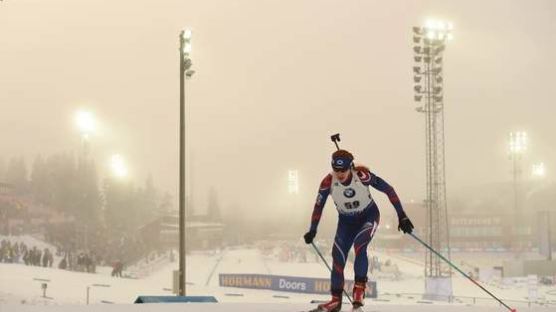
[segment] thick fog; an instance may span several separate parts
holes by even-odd
[[[93,112],[99,128],[91,138],[91,148],[101,177],[109,174],[107,168],[112,152],[124,156],[130,171],[128,179],[140,184],[152,173],[156,186],[177,198],[178,166],[178,34],[185,26],[193,29],[193,78],[186,83],[188,174],[189,191],[199,212],[206,208],[210,188],[215,187],[224,213],[239,208],[252,217],[269,218],[274,215],[309,216],[319,182],[329,171],[330,153],[335,149],[328,136],[340,131],[343,147],[355,153],[356,162],[365,164],[395,187],[402,201],[424,199],[424,120],[413,101],[411,28],[432,17],[453,21],[454,37],[444,54],[447,189],[449,201],[463,189],[494,183],[511,183],[511,165],[506,151],[509,131],[527,130],[530,140],[526,161],[546,163],[549,178],[556,162],[554,83],[556,44],[556,4],[552,1],[358,1],[346,2],[328,1],[33,1],[13,0],[0,3],[0,142],[0,154],[6,162],[9,157],[24,156],[29,167],[36,155],[78,151],[80,139],[72,118],[80,108]],[[294,201],[287,191],[287,169],[300,170],[300,198]],[[381,201],[382,211],[392,211],[386,201]]]

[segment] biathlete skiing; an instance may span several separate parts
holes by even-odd
[[[315,311],[330,312],[337,312],[341,310],[344,287],[344,269],[349,251],[353,245],[355,255],[354,265],[353,310],[363,307],[367,278],[368,267],[367,248],[379,226],[380,216],[378,208],[370,193],[369,185],[386,194],[396,211],[399,222],[398,229],[406,233],[411,233],[414,227],[404,211],[399,199],[393,187],[385,181],[371,172],[366,166],[353,166],[354,157],[349,151],[339,149],[332,154],[332,171],[322,180],[312,215],[309,231],[304,235],[304,239],[307,244],[311,244],[317,233],[317,228],[328,196],[331,195],[338,212],[338,222],[332,252],[333,263],[331,271],[331,291],[332,299],[328,302],[319,305]]]

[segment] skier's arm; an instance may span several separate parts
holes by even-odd
[[[330,190],[332,179],[332,177],[329,173],[322,181],[320,185],[315,204],[313,210],[310,227],[310,231],[314,231],[316,232],[322,213],[324,207],[328,196],[330,194]]]
[[[398,196],[393,187],[384,180],[371,172],[366,168],[359,167],[357,173],[363,184],[371,186],[376,189],[384,193],[388,196],[389,200],[395,209],[398,216],[398,218],[405,217],[404,211]]]

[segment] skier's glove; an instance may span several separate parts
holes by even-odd
[[[412,223],[405,213],[403,211],[399,216],[399,224],[398,229],[399,231],[403,231],[405,234],[410,233],[413,231],[414,227]]]
[[[304,239],[307,245],[312,243],[315,236],[316,236],[316,232],[315,230],[311,230],[304,235]]]

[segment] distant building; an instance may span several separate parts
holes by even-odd
[[[556,205],[551,211],[549,207],[544,208],[529,201],[527,213],[523,213],[519,218],[515,218],[510,210],[495,209],[487,206],[478,212],[460,209],[460,207],[450,207],[448,212],[450,247],[454,250],[481,251],[500,251],[513,249],[520,250],[535,250],[539,248],[542,235],[550,235],[550,241],[553,247],[556,242],[556,231],[550,231],[549,234],[541,233],[547,226],[539,226],[543,222],[556,226]],[[416,246],[414,241],[398,232],[398,221],[395,216],[381,217],[379,232],[374,243],[377,247],[396,249],[412,249]],[[405,203],[404,208],[415,226],[415,234],[427,242],[426,219],[426,212],[424,204]],[[548,215],[549,220],[542,220]]]
[[[205,221],[206,216],[189,216],[186,222],[186,230],[187,250],[201,250],[218,248],[222,246],[223,242],[223,237],[224,223],[210,222]],[[163,215],[140,228],[140,233],[145,243],[154,246],[160,246],[175,248],[179,246],[179,219],[177,215]]]
[[[12,185],[7,183],[0,182],[0,196],[3,195],[7,195],[13,193],[13,189],[14,189]]]

